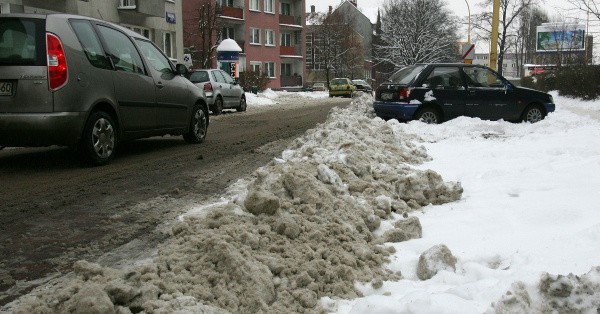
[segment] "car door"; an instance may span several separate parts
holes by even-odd
[[[133,43],[128,36],[120,31],[105,25],[98,25],[98,29],[105,49],[108,53],[116,71],[113,71],[112,79],[120,117],[120,124],[124,132],[137,132],[156,128],[157,123],[156,118],[155,93],[154,80],[147,72],[140,56]]]
[[[168,59],[152,42],[139,38],[135,39],[148,65],[149,71],[153,77],[155,82],[156,100],[156,107],[158,128],[165,129],[180,128],[185,127],[189,120],[188,118],[191,108],[194,104],[190,96],[189,84],[187,84],[186,79],[177,73]]]
[[[467,116],[476,117],[493,120],[502,119],[507,119],[516,105],[516,101],[514,93],[507,87],[506,80],[488,68],[480,67],[463,67],[469,93],[468,99],[465,108]]]
[[[424,98],[424,102],[434,102],[441,106],[445,119],[451,119],[465,114],[465,100],[467,97],[467,92],[458,66],[435,66],[422,84],[422,88],[429,89],[429,95],[426,91]]]
[[[223,71],[220,71],[223,78],[225,82],[227,91],[225,93],[227,97],[228,107],[235,107],[239,105],[240,100],[242,92],[241,87],[235,83],[234,79],[227,73]]]
[[[220,94],[223,100],[223,107],[227,108],[231,107],[231,94],[230,85],[226,80],[224,71],[219,70],[215,70],[211,72],[216,83],[216,88],[219,89]]]

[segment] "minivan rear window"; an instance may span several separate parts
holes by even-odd
[[[45,52],[46,48],[45,37],[45,20],[39,19],[5,17],[0,17],[0,64],[5,65],[34,66],[42,66],[46,65],[46,61]]]
[[[425,65],[414,65],[403,68],[395,73],[390,77],[389,81],[395,84],[407,85],[414,80],[425,67]]]

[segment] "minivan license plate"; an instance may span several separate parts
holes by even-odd
[[[4,96],[9,95],[9,96],[12,95],[12,83],[10,82],[0,82],[0,95]]]

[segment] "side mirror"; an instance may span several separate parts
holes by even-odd
[[[176,68],[177,73],[183,76],[187,76],[187,75],[189,72],[187,68],[184,64],[178,64],[177,63]]]

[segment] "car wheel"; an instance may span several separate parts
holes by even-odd
[[[79,149],[81,153],[81,157],[86,161],[94,165],[103,165],[109,163],[113,158],[115,154],[117,146],[117,131],[113,119],[108,113],[101,111],[97,111],[92,113],[85,124],[82,137],[79,144]]]
[[[206,137],[208,124],[207,114],[201,105],[195,105],[192,113],[192,117],[190,123],[190,128],[188,133],[184,134],[184,138],[187,142],[192,143],[202,143]]]
[[[216,98],[213,110],[213,114],[215,115],[219,115],[222,113],[223,107],[223,100],[221,96],[217,96],[217,98]]]
[[[541,106],[537,105],[532,105],[528,107],[527,107],[522,116],[522,120],[525,122],[534,123],[538,122],[544,119],[545,115],[544,111]]]
[[[246,99],[243,95],[240,100],[240,105],[235,109],[239,112],[243,112],[246,111],[247,107]]]
[[[437,110],[433,108],[429,107],[430,108],[424,108],[418,111],[416,115],[416,119],[422,122],[429,124],[438,124],[442,122],[441,120],[441,116]]]

